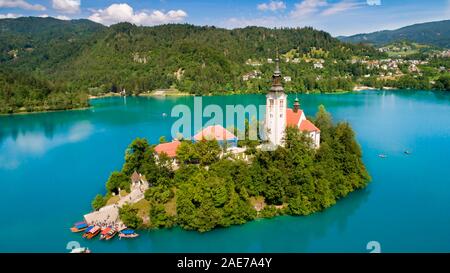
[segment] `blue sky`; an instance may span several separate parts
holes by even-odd
[[[0,0],[0,18],[10,18],[24,16],[49,16],[65,19],[87,18],[103,24],[108,25],[123,21],[127,21],[140,25],[154,25],[166,23],[190,23],[198,25],[212,25],[228,28],[244,27],[248,25],[256,25],[270,27],[286,27],[309,26],[329,32],[333,35],[347,35],[386,29],[393,29],[415,23],[439,20],[450,19],[450,0],[311,0],[223,0],[219,1],[209,0],[97,0]]]

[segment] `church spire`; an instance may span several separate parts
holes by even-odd
[[[270,90],[272,92],[284,92],[281,79],[281,73],[279,65],[279,61],[280,62],[278,49],[277,47],[276,57],[275,61],[276,65],[274,73],[272,77],[272,86]]]
[[[276,60],[275,58],[276,65],[275,72],[274,70],[274,75],[276,74],[281,76],[281,72],[279,66],[280,59],[279,58],[279,52],[277,47],[276,56]]]

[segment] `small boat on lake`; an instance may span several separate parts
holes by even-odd
[[[387,158],[387,155],[383,154],[379,154],[378,157],[383,158]]]
[[[83,238],[90,239],[94,238],[96,236],[101,232],[101,228],[98,226],[92,226],[92,228],[88,228],[88,230],[84,233]]]
[[[88,227],[87,223],[85,222],[78,222],[74,224],[73,227],[70,228],[71,231],[75,233],[85,231]]]
[[[139,234],[137,234],[134,230],[130,229],[123,229],[125,230],[120,231],[119,238],[135,238],[139,236]]]
[[[405,149],[404,154],[409,155],[413,154],[412,153],[411,151],[407,150],[406,151]]]
[[[85,238],[90,230],[95,227],[93,226],[95,225],[90,225],[92,226],[88,226],[84,232],[83,236],[81,237]]]
[[[100,240],[109,240],[113,238],[117,233],[117,230],[111,227],[108,227],[103,230],[102,231],[100,236]]]

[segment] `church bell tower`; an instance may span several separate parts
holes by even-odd
[[[271,144],[276,145],[283,145],[283,140],[286,127],[286,116],[287,100],[287,96],[284,92],[282,84],[282,78],[279,66],[280,61],[278,52],[275,60],[276,66],[274,73],[272,77],[272,86],[270,90],[266,96],[266,111],[265,126],[267,139]]]

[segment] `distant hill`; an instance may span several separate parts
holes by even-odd
[[[25,17],[14,19],[0,19],[0,63],[10,62],[11,65],[17,68],[22,66],[28,69],[49,66],[66,61],[77,54],[93,40],[95,35],[107,28],[102,25],[85,19],[66,21],[53,18]]]
[[[294,49],[300,54],[307,53],[313,48],[320,48],[330,56],[343,60],[356,56],[379,55],[375,48],[344,43],[325,32],[309,28],[294,28],[272,29],[260,27],[249,27],[231,30],[207,26],[197,26],[186,24],[172,24],[149,27],[138,26],[128,23],[121,23],[108,27],[86,20],[63,21],[52,18],[28,17],[24,18],[0,20],[0,66],[46,78],[54,82],[68,83],[69,88],[93,92],[122,89],[133,92],[138,92],[175,86],[178,90],[201,94],[212,92],[226,92],[230,90],[243,90],[255,88],[241,81],[242,75],[257,68],[246,64],[248,59],[261,61],[274,56],[277,46],[282,54]],[[270,65],[265,67],[257,67],[265,73],[274,68]],[[263,75],[264,79],[270,79],[269,75]]]
[[[337,37],[342,41],[354,43],[369,43],[378,46],[382,46],[393,42],[402,41],[408,41],[422,44],[426,44],[444,48],[450,48],[450,20],[441,21],[424,23],[408,26],[395,30],[387,30],[370,33],[353,35],[354,36],[342,37]]]

